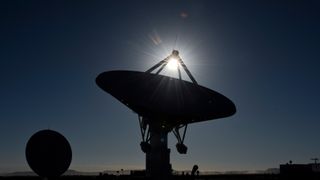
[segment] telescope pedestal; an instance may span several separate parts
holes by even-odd
[[[170,149],[168,149],[168,142],[167,144],[168,136],[168,132],[164,130],[161,130],[161,128],[157,128],[151,127],[150,132],[150,140],[151,150],[148,152],[146,152],[146,176],[151,178],[154,179],[162,180],[166,179],[170,179],[172,168],[171,170],[170,157]]]

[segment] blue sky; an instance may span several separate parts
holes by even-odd
[[[175,149],[176,140],[172,134],[169,135],[169,148],[171,148],[171,162],[174,169],[191,169],[194,164],[198,164],[201,170],[249,170],[276,167],[291,160],[295,163],[309,163],[311,157],[319,157],[320,147],[318,141],[320,124],[318,113],[320,105],[320,90],[319,55],[320,45],[319,2],[314,0],[306,1],[230,1],[184,1],[77,1],[1,1],[0,6],[0,100],[0,172],[23,170],[29,170],[24,155],[25,146],[28,139],[32,134],[42,129],[50,128],[64,134],[70,142],[73,150],[73,159],[71,169],[90,171],[110,169],[121,169],[144,168],[145,159],[139,145],[141,139],[136,115],[108,94],[99,89],[95,82],[95,78],[100,72],[118,69],[144,71],[167,56],[174,48],[179,50],[183,59],[199,84],[220,92],[233,100],[237,107],[237,112],[233,117],[189,125],[185,143],[189,148],[187,156],[178,154]],[[161,43],[154,43],[151,37],[160,37]]]

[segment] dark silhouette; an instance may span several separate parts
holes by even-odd
[[[199,169],[198,165],[194,165],[192,169],[191,174],[193,176],[195,176],[197,171],[198,171],[198,167]]]
[[[317,158],[311,158],[312,161],[314,161],[314,164],[318,164],[317,163],[319,159]]]
[[[145,72],[125,71],[112,71],[101,73],[96,79],[97,85],[105,91],[109,93],[139,115],[139,122],[142,139],[140,144],[142,151],[146,153],[146,176],[155,179],[168,179],[172,178],[172,170],[170,162],[170,150],[167,144],[167,134],[172,131],[178,140],[176,147],[178,152],[182,154],[186,154],[188,149],[184,142],[187,126],[190,123],[204,121],[231,116],[236,113],[236,108],[233,102],[221,94],[205,87],[199,85],[186,66],[180,57],[178,50],[173,50],[172,54],[167,57],[155,65]],[[169,62],[174,59],[178,64],[177,68],[179,79],[166,76],[159,74]],[[180,66],[182,67],[192,82],[182,80],[181,75]],[[151,72],[158,69],[155,74]],[[179,129],[183,129],[182,135]],[[192,173],[195,174],[197,169]]]
[[[319,164],[315,161],[315,163],[305,164],[298,164],[292,163],[291,159],[289,162],[289,163],[284,164],[280,164],[280,175],[281,179],[320,179],[320,168]]]
[[[27,143],[26,150],[26,158],[29,165],[32,170],[37,174],[42,177],[51,178],[57,177],[64,173],[68,169],[71,162],[72,156],[71,146],[65,137],[59,133],[55,131],[49,130],[42,130],[32,135],[32,136]]]

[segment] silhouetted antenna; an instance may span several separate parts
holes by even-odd
[[[33,171],[40,176],[44,178],[56,178],[63,174],[69,167],[72,159],[72,153],[70,144],[64,136],[57,132],[52,130],[41,130],[31,136],[27,143],[25,153],[28,164]]]
[[[99,87],[110,94],[136,113],[138,114],[139,123],[142,140],[140,144],[142,150],[146,155],[146,175],[154,179],[170,179],[172,168],[170,162],[170,150],[168,147],[168,133],[173,132],[178,141],[176,145],[177,151],[182,154],[186,154],[188,149],[184,142],[185,137],[188,124],[221,118],[232,116],[236,112],[236,108],[233,102],[221,94],[198,84],[179,55],[179,51],[173,50],[170,55],[153,66],[145,72],[129,71],[124,70],[103,72],[96,78],[96,82]],[[179,75],[179,79],[158,74],[167,66],[170,60],[170,63],[175,62]],[[182,80],[180,66],[182,67],[192,82]],[[192,174],[194,175],[198,170],[198,166],[194,165]]]
[[[197,166],[199,165],[194,165],[192,169],[191,174],[193,176],[195,176],[196,172],[197,172],[199,167]]]
[[[317,158],[311,158],[312,161],[314,161],[314,164],[318,164],[317,163],[319,159]]]

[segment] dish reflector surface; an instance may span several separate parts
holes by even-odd
[[[227,117],[233,115],[236,111],[234,103],[226,97],[219,93],[205,87],[186,81],[162,75],[158,75],[144,72],[130,71],[109,71],[100,74],[96,79],[96,82],[98,86],[116,98],[135,112],[154,121],[164,121],[168,124],[174,126],[182,124],[197,122]]]

